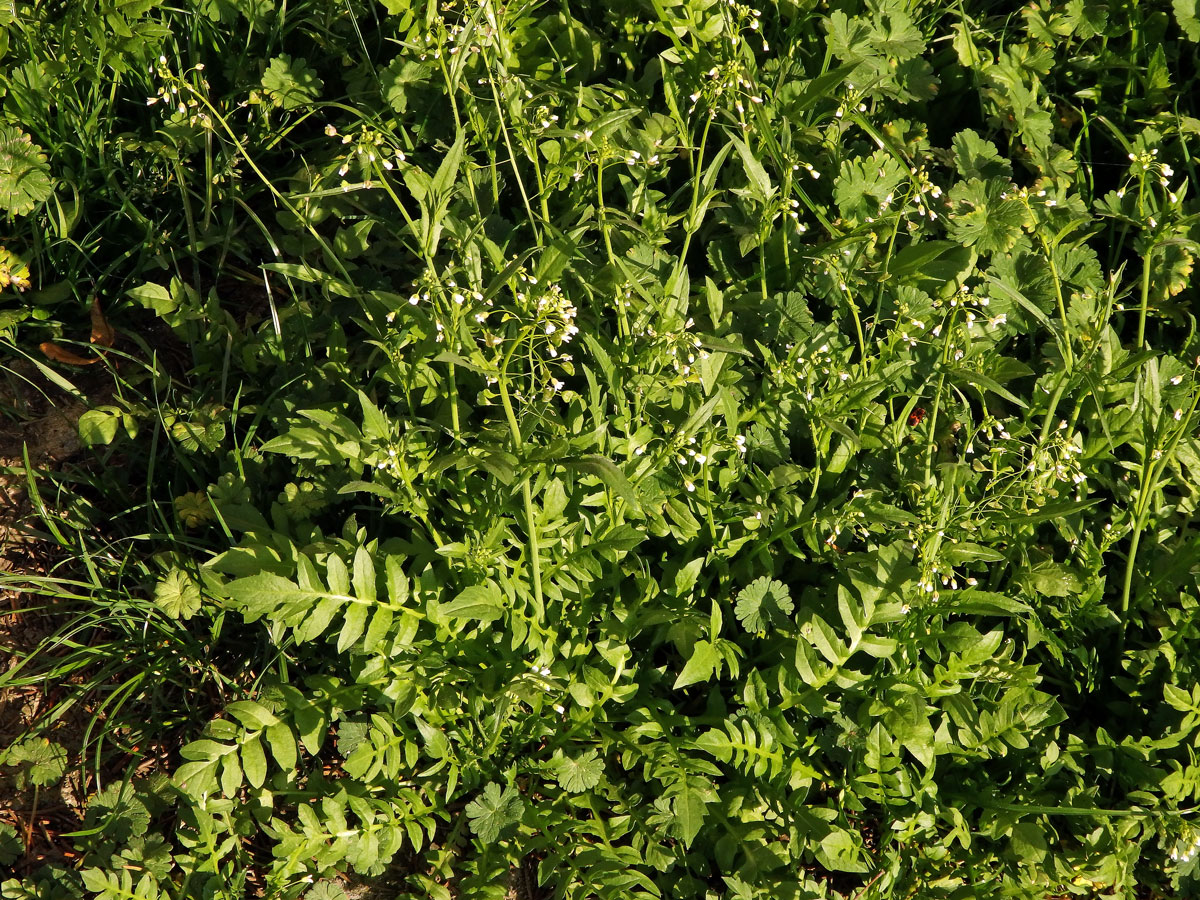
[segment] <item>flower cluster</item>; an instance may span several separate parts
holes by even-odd
[[[1200,852],[1200,832],[1197,833],[1184,841],[1182,849],[1178,845],[1172,851],[1170,855],[1171,860],[1180,864],[1185,865],[1195,859]]]
[[[356,165],[364,178],[368,179],[373,175],[376,163],[386,170],[392,170],[397,163],[406,162],[406,155],[403,150],[392,145],[389,135],[361,125],[355,132],[340,133],[331,123],[325,127],[325,134],[330,137],[340,137],[342,145],[347,147],[344,156],[334,161],[339,164],[337,174],[342,177],[346,176],[352,165]]]
[[[208,92],[209,84],[203,73],[205,67],[203,63],[198,63],[181,76],[176,75],[169,69],[169,62],[166,56],[160,56],[156,64],[150,64],[149,74],[160,80],[158,91],[146,100],[146,106],[161,105],[170,111],[167,115],[177,123],[196,128],[212,129],[212,120],[208,113],[200,109],[201,103],[196,95],[198,91]],[[186,79],[187,74],[194,77],[190,80]]]

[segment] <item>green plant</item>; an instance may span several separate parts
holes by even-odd
[[[74,617],[6,678],[9,685],[86,672],[76,692],[128,755],[119,779],[99,743],[88,751],[94,795],[75,838],[83,863],[3,883],[6,896],[329,897],[344,874],[398,878],[397,896],[505,897],[511,879],[558,897],[945,897],[1169,896],[1194,886],[1197,765],[1195,510],[1198,342],[1192,313],[1195,17],[1186,4],[986,3],[717,3],[706,0],[562,8],[530,3],[199,3],[173,9],[148,2],[58,16],[43,37],[21,25],[22,65],[71,83],[72,118],[54,119],[10,85],[2,115],[47,157],[14,213],[41,317],[14,319],[5,332],[13,346],[67,330],[77,279],[56,294],[51,281],[93,241],[115,261],[96,275],[122,339],[105,358],[105,391],[46,374],[89,400],[78,427],[89,454],[72,470],[26,474],[48,540],[75,554],[59,577],[5,577],[71,602]],[[70,33],[98,43],[100,22],[122,34],[109,95],[50,64]],[[162,709],[174,728],[153,776],[139,775],[133,709]],[[64,214],[70,160],[90,160],[101,213]],[[150,218],[120,183],[108,131],[145,173],[138,195],[172,199]],[[146,479],[144,500],[118,502],[134,473]],[[112,660],[139,633],[142,657]]]

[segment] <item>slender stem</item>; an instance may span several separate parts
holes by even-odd
[[[602,235],[604,242],[609,263],[613,273],[613,280],[614,302],[617,307],[619,336],[627,339],[630,335],[630,331],[625,310],[620,291],[617,285],[617,273],[616,260],[611,241],[603,187],[604,167],[604,159],[602,153],[597,164],[597,203]]]
[[[675,274],[672,278],[672,285],[684,266],[689,250],[694,231],[694,222],[695,214],[699,201],[699,196],[702,178],[701,172],[707,140],[712,122],[711,118],[706,118],[705,124],[693,166],[692,184],[693,190],[687,220],[687,227],[682,248],[676,266]]]
[[[538,532],[528,475],[522,480],[522,494],[528,534],[530,563],[534,592],[535,611],[540,621],[544,616],[544,609]],[[519,451],[524,447],[519,425],[509,396],[507,378],[507,364],[501,369],[497,382],[502,404],[510,429],[515,449]],[[504,360],[506,364],[511,357],[512,349]]]
[[[1137,338],[1137,350],[1144,349],[1145,327],[1147,318],[1152,256],[1155,249],[1153,245],[1147,250],[1143,266]]]

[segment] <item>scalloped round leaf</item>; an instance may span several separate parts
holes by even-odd
[[[0,208],[15,216],[25,215],[52,195],[53,185],[45,154],[41,147],[33,143],[29,135],[12,126],[0,126]]]
[[[184,571],[174,568],[155,586],[154,603],[173,619],[188,619],[199,611],[201,604],[201,595],[198,587]]]
[[[472,832],[486,844],[493,843],[512,826],[520,821],[524,811],[524,802],[519,793],[510,785],[501,790],[497,783],[489,783],[484,789],[483,793],[465,807],[465,812],[468,818]]]
[[[579,757],[562,756],[555,760],[554,776],[560,787],[568,793],[579,793],[590,790],[598,785],[603,775],[603,762],[597,757],[597,751],[593,750]]]
[[[1167,242],[1154,254],[1151,275],[1152,282],[1160,297],[1175,296],[1189,286],[1194,264],[1194,258],[1188,247],[1179,243]]]
[[[739,593],[734,613],[747,632],[764,633],[773,626],[786,622],[793,611],[794,605],[787,586],[767,576],[763,576],[751,583]]]
[[[949,193],[952,214],[947,221],[947,228],[950,238],[981,253],[1003,253],[1012,249],[1026,226],[1030,223],[1030,214],[1024,202],[1019,196],[1015,187],[1003,179],[993,178],[986,181],[974,179],[956,184]]]

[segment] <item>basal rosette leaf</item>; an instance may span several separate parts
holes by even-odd
[[[794,609],[793,601],[786,585],[763,575],[740,592],[735,608],[735,613],[739,621],[748,632],[763,633],[778,625],[786,622]]]
[[[834,197],[844,218],[861,221],[879,215],[896,199],[895,194],[908,177],[908,172],[889,154],[881,150],[869,157],[844,161],[834,186]]]
[[[947,227],[951,238],[982,253],[1001,253],[1009,251],[1015,246],[1025,227],[1032,223],[1028,208],[1011,183],[995,178],[984,181],[974,178],[953,187],[948,195],[952,211]]]
[[[596,751],[592,750],[585,754],[574,757],[567,756],[557,753],[554,762],[554,776],[560,787],[568,793],[579,793],[593,789],[600,783],[603,775],[603,762],[599,759]]]
[[[516,790],[510,785],[502,790],[497,783],[489,783],[484,789],[483,794],[467,805],[465,809],[472,832],[484,842],[488,844],[494,843],[508,830],[519,822],[524,811],[524,801]]]
[[[315,100],[324,87],[323,81],[307,63],[306,59],[299,57],[293,58],[286,54],[281,54],[272,60],[262,78],[262,88],[275,105],[287,110],[300,108]]]
[[[1002,157],[993,142],[983,139],[974,130],[966,129],[955,136],[952,143],[956,168],[960,175],[967,179],[1011,178],[1012,168],[1010,161]]]
[[[38,205],[50,197],[53,191],[53,180],[50,174],[46,156],[42,148],[32,142],[31,137],[14,126],[0,126],[0,208],[15,216],[26,215]]]
[[[202,600],[199,588],[187,573],[178,568],[174,568],[155,586],[154,603],[173,619],[189,619],[200,610]]]
[[[1193,247],[1174,241],[1169,241],[1155,250],[1151,266],[1151,282],[1159,297],[1174,297],[1189,285],[1194,265]]]

